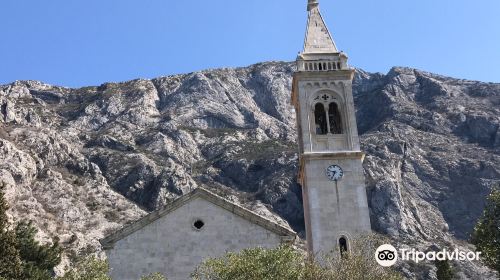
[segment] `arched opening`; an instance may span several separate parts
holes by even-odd
[[[342,134],[342,121],[340,112],[338,108],[338,105],[334,102],[333,102],[329,104],[328,113],[329,122],[330,126],[330,133],[335,134]]]
[[[345,237],[341,237],[340,239],[339,237],[339,246],[341,257],[343,257],[347,256],[348,250],[348,246],[347,239]]]
[[[323,64],[319,63],[319,68],[320,72],[322,69],[322,65]]]
[[[315,106],[314,112],[315,122],[315,128],[316,134],[321,135],[326,135],[328,131],[326,115],[325,109],[322,103],[317,103]]]

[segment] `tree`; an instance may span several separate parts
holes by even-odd
[[[394,280],[403,279],[400,275],[388,268],[384,268],[376,263],[373,253],[378,246],[382,244],[381,239],[374,235],[370,235],[353,241],[351,250],[343,257],[331,255],[320,256],[321,262],[309,259],[305,260],[303,254],[288,246],[283,246],[273,249],[256,248],[243,250],[238,253],[228,253],[220,258],[213,258],[205,260],[196,270],[193,274],[193,280],[210,280],[214,279],[221,280],[282,280],[299,280],[355,280],[359,279],[368,280],[377,280],[381,279]]]
[[[77,262],[74,268],[69,271],[62,277],[57,279],[64,280],[112,280],[108,275],[109,270],[109,266],[107,262],[99,259],[93,256],[91,256],[81,260]]]
[[[231,252],[220,258],[212,258],[205,261],[199,266],[193,274],[193,279],[206,280],[212,279],[223,280],[290,280],[301,279],[303,258],[299,253],[289,246],[282,246],[274,249],[252,248],[243,250],[237,254]]]
[[[62,248],[60,246],[57,238],[54,240],[52,245],[40,245],[38,241],[36,241],[35,237],[38,231],[33,225],[32,222],[23,222],[18,223],[15,229],[15,233],[17,241],[17,248],[19,251],[22,262],[23,271],[22,274],[22,279],[30,279],[37,280],[52,279],[53,271],[54,267],[60,263],[61,259]]]
[[[11,230],[7,215],[8,206],[3,193],[5,185],[0,182],[0,278],[13,279],[26,279],[39,280],[52,279],[53,268],[60,263],[62,250],[57,241],[53,241],[53,245],[41,245],[35,239],[37,230],[32,223],[20,222],[13,231]]]
[[[500,272],[500,189],[493,189],[487,199],[486,205],[483,214],[475,226],[472,236],[472,243],[476,245],[477,250],[481,252],[481,259],[490,267]]]
[[[22,269],[21,265],[21,261],[19,251],[16,246],[17,243],[15,234],[9,229],[10,225],[7,215],[8,206],[3,193],[5,186],[4,182],[0,182],[0,277],[8,279],[17,279],[20,277]]]
[[[452,280],[454,276],[453,270],[452,269],[450,265],[448,260],[436,260],[435,263],[435,265],[437,269],[436,275],[438,280]]]

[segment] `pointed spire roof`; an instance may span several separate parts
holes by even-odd
[[[317,0],[308,0],[308,20],[303,53],[337,53],[338,50],[328,29],[321,15],[319,8],[319,4]]]

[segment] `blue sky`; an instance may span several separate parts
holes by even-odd
[[[122,81],[137,78],[147,78],[212,68],[242,66],[270,60],[293,61],[302,47],[306,21],[306,0],[182,0],[178,1],[168,0],[0,0],[0,84],[27,79],[41,80],[48,83],[73,87],[96,85],[109,81]],[[454,77],[500,83],[500,0],[430,0],[408,1],[399,0],[359,1],[319,0],[322,13],[338,46],[349,55],[351,65],[373,72],[386,72],[393,66],[407,66]]]

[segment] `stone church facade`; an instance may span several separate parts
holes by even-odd
[[[353,238],[371,231],[362,163],[364,155],[360,150],[352,91],[353,68],[348,66],[346,54],[339,51],[321,15],[317,0],[308,0],[308,21],[304,48],[297,58],[297,70],[293,75],[292,100],[296,113],[300,162],[299,181],[302,187],[307,245],[309,255],[314,256],[332,252],[337,255],[349,252]],[[218,257],[229,251],[239,251],[246,248],[255,247],[274,248],[285,242],[293,242],[296,236],[294,232],[203,189],[196,189],[163,208],[153,212],[136,222],[101,240],[110,264],[112,278],[123,280],[139,279],[143,275],[156,272],[164,273],[171,280],[187,280],[197,266],[207,257]]]
[[[136,280],[143,276],[151,273],[160,272],[167,276],[171,280],[183,280],[190,279],[190,275],[203,260],[209,257],[219,257],[230,251],[239,251],[243,249],[255,247],[272,248],[276,247],[283,243],[293,243],[296,234],[291,230],[277,224],[216,195],[206,189],[198,188],[176,200],[162,209],[153,212],[141,219],[102,240],[101,243],[106,253],[110,267],[110,275],[112,279],[127,280]]]

